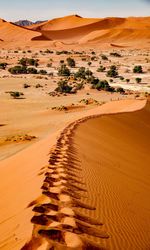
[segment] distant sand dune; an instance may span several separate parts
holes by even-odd
[[[75,42],[83,43],[85,44],[89,42],[107,42],[105,41],[111,42],[118,41],[123,42],[121,41],[131,42],[141,40],[146,41],[150,39],[150,17],[136,18],[111,18],[113,17],[107,18],[96,19],[88,18],[83,18],[77,15],[68,16],[61,18],[54,19],[47,22],[29,27],[29,28],[34,30],[39,31],[48,39],[53,40],[71,40]]]
[[[7,22],[1,19],[0,20],[0,40],[2,40],[6,42],[10,42],[21,41],[21,42],[28,41],[32,40],[33,38],[41,36],[41,34],[39,32],[31,31],[25,28],[17,26],[17,25]]]

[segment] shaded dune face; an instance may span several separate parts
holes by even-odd
[[[47,22],[29,27],[31,29],[41,32],[44,37],[51,40],[70,40],[77,43],[84,43],[93,42],[97,43],[102,42],[113,42],[117,41],[124,42],[132,41],[145,40],[146,41],[150,39],[150,32],[149,27],[150,19],[149,17],[143,18],[102,18],[101,19],[83,18],[76,15],[72,15],[74,16],[69,16],[61,18],[54,19]]]
[[[80,159],[87,185],[91,204],[96,204],[95,217],[100,218],[106,222],[106,228],[110,233],[111,237],[106,243],[106,248],[118,250],[123,249],[134,249],[138,250],[145,249],[150,249],[150,234],[149,236],[150,226],[149,222],[150,214],[150,202],[149,198],[150,182],[150,156],[149,152],[150,146],[150,103],[148,103],[144,109],[139,111],[128,113],[103,116],[89,120],[79,126],[75,134],[74,142],[78,153],[77,154]]]

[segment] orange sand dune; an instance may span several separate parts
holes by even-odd
[[[34,214],[31,207],[29,209],[28,205],[34,200],[40,201],[41,191],[40,187],[41,187],[44,177],[40,172],[43,171],[43,167],[48,164],[49,152],[52,147],[56,142],[57,137],[58,133],[56,134],[51,134],[46,138],[39,142],[11,157],[0,162],[0,205],[1,209],[0,218],[0,248],[4,250],[12,249],[16,250],[21,249],[21,247],[31,238],[33,226],[30,221]],[[117,101],[111,102],[88,111],[84,112],[79,115],[74,115],[72,121],[86,116],[99,114],[132,111],[142,108],[145,104],[145,100],[142,101],[138,100],[127,100],[123,101],[119,101],[119,106]],[[106,223],[110,216],[105,216],[105,223]],[[104,191],[104,196],[108,193]],[[102,217],[101,213],[100,215],[101,219]]]
[[[150,28],[149,30],[143,29],[144,30],[136,29],[130,29],[124,28],[126,29],[110,29],[106,30],[94,31],[90,33],[84,37],[80,39],[79,43],[96,42],[124,42],[124,41],[128,42],[137,41],[150,40]]]
[[[150,38],[150,17],[136,17],[122,18],[118,17],[98,18],[83,18],[77,15],[72,15],[70,16],[62,17],[47,21],[43,23],[38,24],[29,26],[24,28],[17,26],[13,24],[0,19],[0,41],[8,42],[37,41],[35,40],[50,41],[59,41],[67,44],[68,42],[74,44],[87,44],[90,42],[94,42],[95,44],[104,43],[108,43],[108,44],[117,42],[129,43],[127,42],[133,43],[141,40],[143,45],[146,41],[146,45]]]
[[[86,178],[91,204],[96,206],[97,210],[93,213],[93,217],[106,222],[106,226],[105,228],[111,236],[108,241],[104,242],[101,241],[107,249],[123,250],[130,249],[142,250],[150,249],[150,225],[149,221],[150,215],[150,201],[149,197],[150,187],[150,156],[149,152],[150,148],[150,103],[148,103],[144,109],[136,112],[103,116],[98,118],[91,119],[80,125],[76,131],[74,142],[77,150],[78,150],[77,156],[81,161],[81,165],[83,169],[83,174]]]
[[[5,42],[9,42],[22,41],[29,41],[36,37],[42,36],[41,35],[39,32],[31,31],[25,28],[17,26],[17,25],[7,22],[4,20],[0,19],[0,40],[4,41]]]
[[[137,40],[150,40],[150,17],[139,17],[119,18],[111,17],[98,19],[90,18],[83,18],[77,15],[71,15],[73,16],[68,16],[51,20],[47,22],[29,27],[29,28],[34,30],[39,31],[48,39],[53,40],[70,40],[76,43],[87,43],[90,41],[99,42],[103,42],[107,41],[111,42],[118,41],[124,41],[128,42],[129,40],[133,42]]]
[[[101,19],[95,18],[83,18],[77,15],[72,15],[70,16],[69,16],[58,18],[53,19],[48,21],[41,24],[39,24],[28,26],[27,27],[34,30],[60,30],[76,28],[82,26],[88,25],[99,21]]]

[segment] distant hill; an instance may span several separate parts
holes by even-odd
[[[44,22],[47,22],[45,21],[38,21],[34,22],[27,20],[20,20],[13,23],[19,26],[24,26],[22,27],[26,26],[30,26],[34,24],[40,24]]]

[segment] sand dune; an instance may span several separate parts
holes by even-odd
[[[84,175],[87,181],[89,194],[92,205],[96,205],[96,209],[93,213],[94,217],[106,222],[104,229],[109,232],[111,236],[109,240],[104,242],[104,246],[108,249],[122,250],[131,249],[141,250],[142,249],[150,249],[150,237],[149,233],[150,229],[149,219],[150,215],[150,202],[149,198],[150,182],[149,175],[150,177],[150,157],[149,153],[150,143],[150,103],[148,103],[144,109],[136,112],[104,116],[89,120],[78,127],[75,137],[75,144],[78,151],[77,156],[81,161],[81,165],[83,169]],[[86,199],[82,199],[83,203]]]
[[[127,42],[133,43],[137,41],[142,41],[143,44],[148,42],[150,38],[150,17],[137,17],[121,18],[117,17],[99,18],[84,18],[77,15],[72,15],[70,16],[62,17],[47,21],[43,23],[32,25],[24,28],[0,19],[0,40],[2,41],[11,42],[20,41],[42,40],[44,45],[44,41],[57,41],[68,42],[76,44],[87,44],[90,42],[94,42],[95,44],[104,43],[111,43],[120,42],[129,43]]]
[[[70,144],[69,140],[72,139],[72,132],[69,131],[74,124],[79,124],[82,120],[82,119],[75,123],[74,123],[64,130],[61,135],[61,140],[56,140],[59,133],[51,134],[46,138],[39,142],[11,157],[0,162],[0,205],[1,209],[0,220],[0,247],[4,250],[12,249],[17,250],[24,246],[26,242],[30,241],[30,244],[35,243],[34,234],[31,242],[32,230],[38,230],[37,226],[33,228],[33,224],[31,224],[30,220],[37,223],[37,218],[33,217],[35,212],[35,207],[32,212],[32,206],[41,204],[54,199],[56,205],[58,201],[56,196],[51,194],[59,190],[50,189],[50,193],[51,198],[47,197],[45,201],[41,192],[41,186],[43,182],[46,172],[54,171],[57,165],[57,172],[62,173],[64,166],[70,166],[71,162],[68,164],[68,155],[72,154],[72,162],[77,163],[73,165],[74,170],[71,176],[76,175],[80,175],[81,168],[77,166],[79,162],[75,160],[73,147],[72,147],[66,156],[66,150]],[[78,218],[76,222],[81,231],[81,230],[91,235],[96,234],[98,239],[102,237],[107,238],[107,234],[103,233],[105,231],[111,234],[111,230],[97,230],[91,227],[88,229],[88,224],[94,224],[97,222],[93,218],[93,210],[88,210],[94,207],[89,198],[86,194],[82,196],[87,196],[86,202],[79,201],[76,196],[74,201],[79,207],[82,206],[82,217],[80,213],[75,214]],[[114,101],[80,114],[80,118],[88,116],[102,114],[118,112],[133,111],[137,109],[141,109],[145,104],[145,101],[131,100],[126,100],[118,102]],[[55,233],[57,233],[56,241],[59,234],[60,234],[62,240],[66,242],[66,244],[72,246],[73,242],[71,240],[72,236],[78,246],[81,244],[86,244],[85,238],[82,238],[82,234],[80,234],[81,238],[74,235],[62,234],[62,230],[60,233],[60,224],[56,223],[53,226],[57,227]],[[43,245],[38,249],[45,249],[48,243],[44,241],[48,232],[45,231],[48,229],[40,226],[39,229],[42,236],[42,241]],[[88,186],[81,183],[87,181],[84,177],[80,184],[74,185],[74,189],[80,189],[80,191],[84,191]],[[55,179],[60,179],[60,174],[56,173],[51,173],[56,187],[60,186],[60,181]],[[65,209],[61,210],[61,214],[72,214],[72,204],[70,209]],[[61,195],[59,198],[62,202],[68,202],[70,198]],[[73,220],[63,220],[64,224],[69,226],[68,223],[74,225]],[[36,238],[37,250],[41,242],[38,237]],[[79,116],[74,116],[72,121],[79,119]],[[85,213],[83,206],[86,207],[89,212]],[[40,223],[42,218],[45,222],[47,217],[41,217],[40,217]],[[102,213],[97,223],[101,223]],[[106,223],[109,218],[105,217],[103,222]],[[56,210],[58,208],[54,206],[52,210]],[[50,216],[54,216],[54,213],[47,215]],[[57,148],[53,147],[57,143]],[[33,248],[23,248],[26,249],[35,249]],[[55,158],[57,158],[57,164],[56,164]],[[104,240],[109,241],[109,239],[102,239]],[[62,174],[61,177],[66,178]],[[61,185],[65,181],[61,181]],[[97,207],[97,211],[100,212],[100,211]],[[49,160],[50,165],[47,164]],[[81,177],[83,175],[81,170]],[[82,194],[80,192],[78,197]],[[76,195],[73,191],[72,194]],[[51,154],[49,154],[51,148]],[[90,241],[89,244],[93,244]],[[68,170],[70,173],[69,167]]]
[[[17,25],[7,22],[4,20],[0,19],[0,40],[1,40],[5,42],[10,42],[21,41],[21,42],[25,41],[29,41],[36,37],[42,36],[41,35],[39,32],[31,31],[25,28],[17,26]]]
[[[70,15],[72,16],[67,16],[59,18],[56,18],[48,21],[44,23],[30,26],[28,26],[28,28],[36,30],[59,30],[70,29],[79,27],[87,25],[92,24],[99,21],[101,19],[95,18],[83,18],[77,15]]]
[[[83,18],[74,14],[73,16],[69,16],[61,18],[54,19],[44,23],[37,25],[31,26],[30,29],[36,30],[41,32],[47,39],[54,40],[69,40],[73,41],[77,43],[88,43],[89,41],[93,42],[115,42],[121,41],[129,42],[127,41],[133,42],[139,40],[150,40],[150,17],[140,18],[136,17],[124,18],[118,18],[112,17],[108,18],[94,19]]]
[[[106,42],[106,41],[111,43],[112,42],[134,42],[138,41],[141,42],[144,40],[150,40],[150,28],[149,30],[143,29],[144,30],[134,29],[130,29],[124,28],[126,29],[112,29],[106,30],[94,31],[90,33],[84,37],[80,39],[79,43],[96,42]]]

